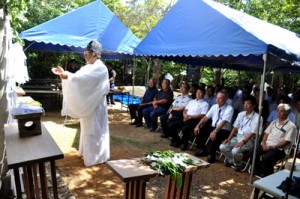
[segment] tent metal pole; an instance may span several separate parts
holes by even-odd
[[[134,103],[134,99],[133,101],[134,95],[135,82],[135,78],[136,66],[136,57],[134,54],[133,61],[133,70],[132,74],[133,72],[132,79],[132,105]],[[128,105],[129,107],[129,104]]]
[[[260,90],[259,103],[258,107],[259,113],[259,121],[258,121],[259,126],[258,131],[259,133],[256,135],[255,140],[254,150],[252,159],[252,163],[250,175],[250,179],[249,184],[252,185],[253,183],[253,176],[255,164],[256,155],[257,149],[259,142],[259,137],[262,136],[263,130],[263,126],[261,121],[262,109],[263,96],[265,80],[266,69],[267,61],[267,54],[263,54],[262,56],[264,63],[263,72],[261,77]]]
[[[23,50],[24,52],[29,48],[36,42],[34,41],[30,43],[27,47],[28,48],[26,48]]]
[[[300,139],[299,134],[299,130],[296,135],[296,145],[294,151],[293,160],[290,172],[289,177],[287,180],[287,190],[286,190],[284,199],[288,199],[289,194],[292,181],[294,180],[292,179],[296,160],[297,156],[297,155],[299,144]]]

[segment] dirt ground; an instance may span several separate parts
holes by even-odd
[[[43,120],[47,128],[65,155],[64,159],[58,160],[57,165],[58,171],[76,199],[105,199],[109,198],[114,199],[123,198],[125,184],[104,164],[99,165],[88,168],[84,166],[83,162],[77,155],[79,139],[79,124],[67,125],[63,125],[65,118],[60,116],[59,108],[56,110],[47,110]],[[172,150],[180,153],[180,149],[169,147],[169,139],[160,138],[160,133],[150,133],[148,130],[129,125],[130,119],[125,107],[121,112],[119,103],[113,107],[109,106],[109,123],[111,142],[111,160],[123,159],[140,157],[146,152],[157,150]],[[207,198],[238,199],[249,198],[253,188],[249,184],[249,174],[246,172],[237,172],[230,168],[224,167],[222,158],[208,168],[197,171],[193,177],[190,195],[190,199]],[[160,199],[164,197],[164,193],[166,177],[155,177],[147,183],[146,198],[153,199]],[[186,152],[194,155],[195,148]]]

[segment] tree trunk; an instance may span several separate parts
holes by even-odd
[[[6,59],[4,58],[5,50],[4,46],[6,45],[6,39],[4,30],[5,18],[6,17],[4,12],[2,8],[0,8],[0,47],[1,45],[0,52],[0,77],[1,75],[0,84],[0,159],[1,161],[4,149],[4,132],[3,127],[7,120],[8,114],[6,109],[7,107],[6,91],[6,87],[7,85],[5,80],[6,70]],[[7,165],[5,160],[4,163],[4,168],[1,177],[6,174],[7,170]]]
[[[241,84],[241,75],[240,71],[237,71],[237,82],[234,83],[236,83],[239,88]]]
[[[160,83],[159,81],[160,77],[161,61],[159,59],[155,59],[154,61],[153,74],[152,76],[156,83],[156,87],[159,88],[160,88]]]
[[[283,73],[282,72],[278,72],[278,77],[279,81],[278,84],[278,88],[284,85],[284,80]]]
[[[221,84],[221,69],[215,69],[215,84]]]

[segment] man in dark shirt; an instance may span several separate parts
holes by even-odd
[[[68,66],[67,71],[70,71],[68,72],[74,73],[78,71],[79,69],[77,65],[77,61],[75,59],[71,59],[69,63],[69,68]]]
[[[112,64],[110,63],[106,63],[107,69],[108,69],[109,81],[110,85],[110,89],[114,88],[115,86],[116,73],[114,69],[113,71]],[[114,99],[113,93],[109,93],[106,97],[107,97],[107,103],[109,106],[110,102],[113,106],[114,104],[115,106]]]
[[[152,102],[148,103],[153,105],[152,106],[148,107],[143,110],[143,115],[145,120],[146,126],[146,127],[150,129],[150,132],[155,132],[158,126],[157,123],[157,118],[163,114],[166,113],[170,106],[172,102],[173,98],[173,92],[170,88],[170,82],[168,79],[164,79],[162,83],[162,88],[157,94]]]
[[[155,86],[154,80],[151,78],[149,81],[149,86],[144,95],[142,100],[140,104],[131,104],[130,103],[129,108],[131,119],[135,119],[134,120],[130,125],[136,125],[136,127],[140,127],[143,125],[142,120],[143,115],[142,113],[143,109],[144,109],[152,105],[151,103],[158,92],[157,88]],[[136,112],[137,110],[138,114],[136,114]]]

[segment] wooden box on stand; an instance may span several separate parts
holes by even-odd
[[[42,116],[44,112],[40,112],[42,113],[34,113],[26,114],[12,115],[13,118],[18,120],[18,124],[19,136],[21,137],[25,137],[42,134],[41,125],[41,116]]]

